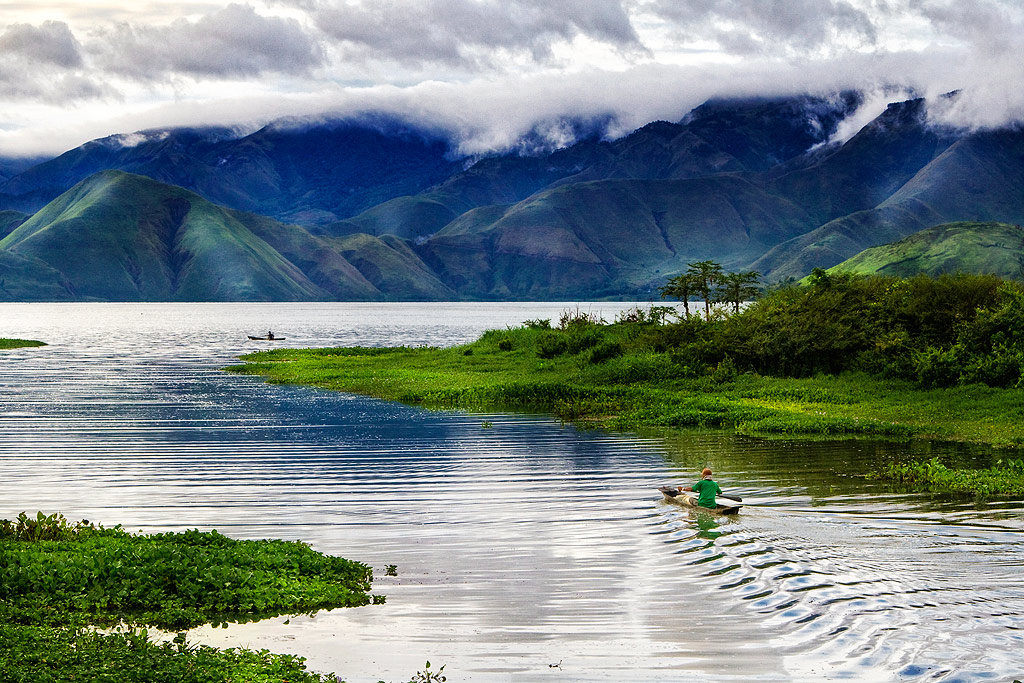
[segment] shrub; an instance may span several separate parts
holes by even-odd
[[[568,349],[568,342],[563,335],[555,332],[542,335],[537,341],[537,355],[542,358],[547,359],[551,359],[566,353]]]
[[[625,352],[622,346],[619,342],[611,341],[604,341],[594,347],[589,356],[589,362],[593,364],[598,364],[620,356]]]
[[[603,340],[604,336],[602,332],[596,328],[584,328],[582,329],[577,329],[567,335],[567,352],[572,355],[578,354],[597,345]]]

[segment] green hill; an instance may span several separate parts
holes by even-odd
[[[1019,225],[991,222],[955,222],[927,228],[897,242],[870,248],[831,268],[828,272],[848,272],[867,275],[885,275],[908,277],[920,273],[931,275],[959,272],[975,274],[991,274],[1006,278],[1021,279],[1024,274],[1024,229]]]
[[[270,233],[272,225],[285,234],[289,227],[262,218],[223,209],[186,190],[118,171],[105,171],[90,177],[56,199],[0,240],[0,251],[6,258],[0,265],[0,278],[21,280],[20,299],[68,298],[131,301],[275,300],[366,299],[381,297],[379,291],[335,253],[330,289],[319,286],[301,269],[256,233]],[[311,237],[304,243],[299,237],[290,253],[294,259],[319,247],[332,251]],[[313,276],[332,265],[325,252],[308,258]]]

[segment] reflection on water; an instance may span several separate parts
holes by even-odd
[[[43,339],[53,346],[0,354],[0,517],[40,509],[151,532],[196,527],[243,537],[302,538],[323,551],[365,561],[377,569],[375,591],[389,596],[386,605],[196,632],[205,642],[260,647],[306,655],[312,669],[337,671],[351,682],[403,679],[429,659],[454,681],[650,681],[692,672],[714,680],[1007,680],[1024,677],[1024,590],[1020,582],[1024,517],[1021,501],[975,502],[936,495],[899,493],[855,475],[910,452],[979,461],[991,456],[985,450],[866,441],[820,442],[752,439],[715,431],[639,436],[577,431],[540,416],[429,413],[401,405],[296,387],[272,386],[217,370],[248,347],[243,335],[272,327],[292,345],[462,343],[484,329],[559,314],[559,304],[248,305],[1,305],[3,335]],[[748,501],[739,516],[711,516],[662,501],[656,485],[691,479],[707,463],[725,488]],[[594,305],[610,319],[617,304]],[[398,577],[384,576],[388,564],[398,564]]]

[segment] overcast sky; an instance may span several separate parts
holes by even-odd
[[[963,89],[960,99],[931,107],[932,117],[959,125],[992,126],[1024,119],[1024,0],[262,0],[238,3],[203,0],[0,1],[0,155],[58,153],[95,137],[149,128],[193,124],[224,124],[251,127],[284,115],[342,114],[366,110],[392,112],[452,134],[466,154],[506,148],[530,130],[557,144],[570,140],[566,117],[608,121],[609,135],[624,133],[655,119],[677,120],[710,96],[833,91],[850,87],[887,95],[869,98],[876,109],[898,88],[933,98],[952,89]]]

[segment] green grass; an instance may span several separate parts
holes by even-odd
[[[9,349],[31,347],[36,347],[47,346],[44,342],[29,340],[25,340],[4,338],[0,338],[0,349]]]
[[[627,429],[649,426],[676,427],[730,427],[746,433],[857,434],[959,440],[1005,446],[1024,444],[1024,411],[1019,390],[972,385],[947,389],[920,389],[909,383],[852,373],[808,378],[780,378],[738,373],[725,362],[707,374],[695,375],[670,354],[649,352],[624,353],[599,363],[590,362],[602,344],[544,359],[537,352],[549,331],[521,328],[489,333],[470,345],[446,349],[430,348],[275,350],[243,356],[245,364],[228,368],[232,372],[261,375],[272,382],[302,384],[358,393],[434,408],[503,409],[549,412],[565,419]],[[502,341],[511,342],[511,351],[499,350]]]

